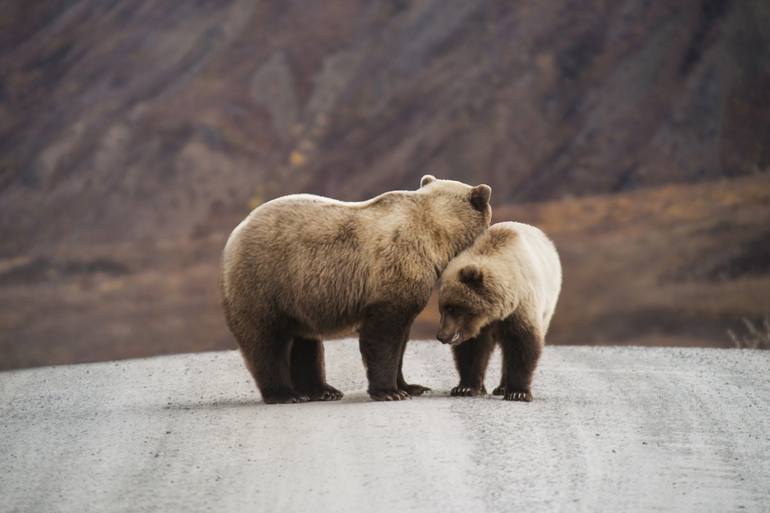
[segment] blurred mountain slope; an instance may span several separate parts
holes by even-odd
[[[495,207],[496,220],[518,220],[542,226],[557,244],[564,269],[563,290],[547,341],[551,344],[612,344],[732,347],[727,329],[744,334],[743,318],[757,324],[770,310],[770,174],[684,185],[670,185],[623,193]],[[172,243],[87,245],[60,251],[54,256],[46,254],[0,259],[0,369],[58,363],[106,360],[177,352],[235,348],[235,342],[225,326],[219,303],[217,280],[220,253],[228,231]],[[414,325],[411,337],[434,339],[438,324],[435,297]]]
[[[353,201],[398,188],[415,189],[422,173],[492,185],[496,220],[514,219],[543,226],[559,246],[565,269],[564,291],[548,342],[730,346],[727,331],[770,315],[770,172],[770,4],[764,0],[469,2],[450,0],[367,2],[360,0],[319,2],[234,0],[186,2],[67,0],[11,1],[0,10],[0,368],[235,347],[218,307],[217,269],[225,238],[251,206],[288,192],[313,192]],[[434,303],[417,322],[412,335],[429,338],[436,330]]]
[[[314,192],[346,199],[361,199],[392,188],[414,188],[423,172],[493,185],[496,204],[618,191],[673,182],[692,182],[768,171],[770,154],[770,3],[746,0],[523,2],[406,1],[254,2],[247,0],[181,2],[76,0],[8,3],[0,17],[0,255],[8,256],[35,247],[186,238],[232,227],[248,203],[290,192]]]

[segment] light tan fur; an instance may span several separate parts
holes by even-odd
[[[450,262],[442,275],[439,293],[439,306],[442,317],[438,338],[446,343],[456,345],[472,340],[466,348],[455,350],[462,387],[468,388],[469,393],[455,395],[473,395],[483,390],[483,377],[489,352],[495,343],[502,343],[511,379],[509,384],[511,397],[515,400],[529,400],[529,383],[553,315],[561,288],[562,272],[558,254],[553,244],[541,230],[526,224],[511,222],[496,223],[472,245]],[[500,387],[505,388],[506,370]]]
[[[461,334],[463,339],[475,337],[482,327],[494,321],[506,318],[515,312],[533,324],[544,337],[553,315],[561,288],[562,272],[559,257],[554,245],[541,230],[533,226],[515,222],[502,222],[495,224],[470,247],[450,262],[441,277],[440,296],[447,301],[462,295],[462,300],[476,306],[480,312],[474,330]],[[460,279],[460,271],[469,266],[478,268],[483,278],[484,292],[479,294],[468,294],[468,288]]]

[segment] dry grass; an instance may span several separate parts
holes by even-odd
[[[743,322],[745,329],[745,333],[741,335],[737,335],[733,330],[728,330],[728,335],[733,342],[736,348],[761,349],[765,350],[770,349],[770,317],[766,317],[760,322],[755,323],[748,319],[743,318]]]

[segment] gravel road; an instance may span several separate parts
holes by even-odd
[[[407,380],[434,387],[434,394],[397,403],[371,403],[364,392],[366,381],[355,341],[327,343],[328,381],[347,393],[342,402],[268,406],[260,402],[237,352],[222,352],[17,371],[0,373],[0,512],[214,511],[219,512],[414,512],[553,511],[578,512],[690,511],[697,512],[770,512],[770,352],[745,350],[548,347],[536,376],[534,403],[513,403],[494,398],[450,398],[447,391],[456,381],[448,349],[435,342],[411,343],[405,362]],[[486,388],[499,377],[499,354],[495,354]]]

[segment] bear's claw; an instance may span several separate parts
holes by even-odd
[[[516,401],[531,402],[533,398],[531,393],[528,391],[511,391],[505,393],[503,399],[510,401]]]
[[[486,390],[484,386],[479,387],[475,387],[462,385],[459,385],[451,389],[450,394],[452,396],[465,397],[482,395],[486,395]]]
[[[327,384],[316,390],[308,391],[307,394],[311,401],[334,401],[339,400],[343,397],[343,393],[337,389]]]
[[[263,401],[267,404],[286,404],[306,402],[310,400],[310,396],[298,394],[293,392],[281,392],[279,393],[267,394],[263,395]]]
[[[376,401],[396,401],[408,399],[412,399],[411,398],[410,394],[404,390],[376,390],[372,391],[369,391],[369,394],[372,399]]]
[[[415,384],[404,384],[399,386],[399,390],[404,391],[411,396],[418,396],[431,391],[431,389],[427,387],[421,385]]]

